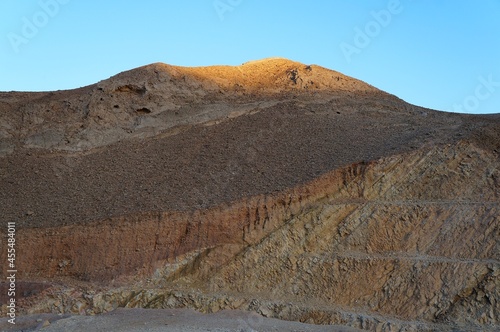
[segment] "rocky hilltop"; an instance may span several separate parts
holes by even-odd
[[[0,92],[0,199],[2,224],[16,222],[19,309],[24,313],[100,314],[120,308],[190,308],[205,312],[235,309],[254,311],[266,317],[379,331],[466,330],[498,330],[500,317],[500,116],[444,113],[411,105],[363,82],[319,66],[273,58],[232,66],[186,68],[157,63],[125,72],[90,86],[65,92]],[[0,261],[7,262],[7,241],[1,241]],[[7,228],[2,227],[2,239],[6,239]]]

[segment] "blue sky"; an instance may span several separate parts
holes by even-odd
[[[220,64],[237,65],[250,60],[279,56],[309,64],[317,64],[363,80],[411,103],[435,109],[475,113],[500,113],[500,0],[463,1],[459,0],[366,0],[295,1],[291,0],[201,0],[183,1],[153,0],[147,1],[1,0],[0,8],[0,91],[44,91],[75,88],[91,84],[123,71],[154,62],[163,62],[176,65],[193,66]]]

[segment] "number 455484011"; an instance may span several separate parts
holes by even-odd
[[[7,255],[10,270],[15,268],[16,251],[15,248],[16,243],[15,234],[15,224],[13,223],[9,223],[8,226],[8,250],[7,248],[8,257]]]

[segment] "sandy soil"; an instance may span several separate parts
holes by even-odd
[[[230,332],[239,331],[243,332],[258,331],[294,332],[347,331],[359,331],[358,329],[336,326],[322,326],[265,318],[254,313],[239,311],[223,311],[213,314],[201,314],[192,310],[180,309],[153,310],[147,309],[125,309],[121,308],[109,313],[97,316],[63,316],[46,314],[27,316],[18,318],[16,326],[7,323],[5,319],[0,320],[0,331],[13,331],[84,332],[88,331],[101,332],[115,331],[120,332],[151,332],[162,331],[197,332],[205,331],[222,332]]]

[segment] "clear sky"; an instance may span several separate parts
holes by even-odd
[[[308,64],[317,64],[362,80],[411,103],[435,109],[476,113],[500,113],[500,0],[310,0],[165,0],[121,1],[69,0],[1,0],[0,8],[0,91],[43,91],[76,88],[94,83],[125,70],[155,62],[186,66],[222,64],[237,65],[247,61],[268,57],[280,56]]]

